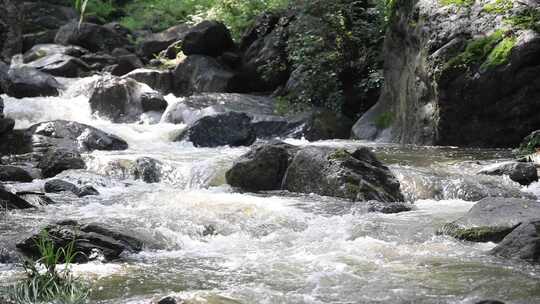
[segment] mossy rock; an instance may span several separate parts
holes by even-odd
[[[537,152],[540,148],[540,130],[537,130],[526,137],[521,144],[519,148],[519,154],[524,155],[529,155]]]
[[[499,243],[507,235],[513,231],[514,227],[508,228],[510,227],[494,226],[493,227],[487,226],[467,228],[464,228],[452,223],[450,223],[443,226],[438,232],[439,235],[448,235],[460,240],[468,241],[473,242],[492,242]]]

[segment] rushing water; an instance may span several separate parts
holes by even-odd
[[[12,245],[47,224],[63,219],[99,222],[136,234],[148,244],[142,253],[126,255],[121,262],[105,264],[98,262],[75,266],[74,271],[93,286],[92,301],[96,303],[148,303],[167,295],[174,295],[192,303],[470,303],[487,298],[497,298],[512,303],[540,303],[540,268],[493,257],[486,254],[495,244],[466,243],[434,234],[441,225],[466,213],[476,200],[485,195],[540,196],[539,183],[523,189],[505,177],[477,176],[476,171],[483,165],[511,157],[510,151],[422,147],[401,147],[354,141],[330,141],[311,143],[295,140],[287,140],[298,145],[326,145],[352,148],[364,145],[371,146],[399,178],[407,198],[415,204],[414,211],[390,215],[363,212],[361,205],[333,198],[277,192],[253,194],[235,192],[225,184],[224,173],[247,148],[198,149],[187,143],[174,143],[169,140],[185,126],[165,124],[116,124],[91,116],[86,93],[95,78],[65,82],[67,89],[61,97],[15,99],[5,96],[6,114],[16,119],[18,129],[41,121],[63,119],[86,123],[124,138],[131,145],[128,151],[107,152],[97,151],[84,156],[89,170],[68,171],[60,175],[67,180],[88,182],[96,186],[102,195],[83,198],[52,195],[60,204],[47,206],[36,211],[15,211],[0,215],[0,242]],[[147,184],[116,175],[112,163],[142,156],[152,157],[162,162],[163,183]],[[0,282],[7,284],[15,281],[21,274],[16,265],[0,265]],[[32,183],[11,185],[15,189],[39,189],[44,181],[37,180]],[[168,95],[169,103],[177,98]]]

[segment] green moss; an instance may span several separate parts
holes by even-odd
[[[444,6],[448,6],[453,5],[463,7],[468,7],[472,6],[475,2],[475,0],[440,0],[440,3]]]
[[[337,149],[335,152],[331,153],[328,157],[329,160],[344,160],[350,157],[351,157],[350,153],[344,149]]]
[[[505,22],[514,28],[524,30],[533,30],[540,33],[540,10],[531,8],[522,11],[514,15],[505,18]]]
[[[484,68],[489,68],[494,67],[508,63],[508,59],[510,54],[512,50],[516,44],[516,37],[506,37],[494,48],[488,56],[487,59],[482,66]]]
[[[510,11],[513,7],[513,2],[510,0],[495,0],[494,2],[486,4],[483,9],[484,9],[484,11],[492,14],[496,14],[498,15],[505,14]]]
[[[448,235],[460,240],[475,242],[499,242],[515,228],[513,227],[489,226],[484,226],[468,228],[464,228],[454,223],[448,223],[443,226],[436,234],[443,235]]]
[[[467,66],[474,64],[479,64],[485,61],[485,60],[491,53],[494,48],[504,39],[505,31],[501,30],[498,30],[488,36],[472,40],[467,45],[465,49],[462,53],[451,59],[447,63],[445,67],[446,69],[451,68]]]
[[[345,186],[346,195],[350,198],[353,199],[355,199],[360,191],[360,187],[357,184],[353,183],[346,183]]]
[[[375,120],[375,124],[377,128],[382,129],[386,129],[390,127],[392,123],[394,118],[392,113],[390,112],[385,112],[377,117]]]

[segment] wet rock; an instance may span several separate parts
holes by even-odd
[[[256,146],[236,160],[230,170],[226,172],[226,180],[229,185],[248,191],[254,191],[277,190],[281,189],[282,184],[286,171],[299,148],[282,142],[270,142],[270,143]]]
[[[468,213],[462,217],[454,221],[443,226],[439,233],[449,235],[461,240],[477,242],[500,242],[519,225],[524,222],[540,217],[540,202],[533,200],[506,198],[485,198],[474,205]]]
[[[135,180],[139,179],[147,183],[159,183],[161,180],[161,169],[162,163],[157,160],[147,157],[143,157],[135,160],[135,162],[129,167],[130,174]]]
[[[507,162],[505,163],[495,164],[479,171],[479,174],[492,175],[508,175],[512,180],[521,184],[522,185],[528,185],[534,182],[538,181],[538,171],[535,164],[531,163],[515,162]]]
[[[17,192],[16,195],[25,200],[34,206],[43,206],[55,204],[56,202],[43,193],[37,192],[24,191],[22,192]]]
[[[386,203],[375,201],[370,201],[366,203],[366,208],[368,212],[377,212],[387,214],[392,214],[404,212],[411,211],[413,207],[409,204],[400,202]]]
[[[148,112],[152,111],[161,112],[165,111],[167,109],[168,103],[165,99],[161,93],[154,91],[150,91],[148,92],[144,92],[140,94],[141,105],[143,112]]]
[[[191,95],[196,93],[215,92],[227,92],[228,90],[230,80],[233,78],[234,74],[230,69],[221,64],[215,59],[211,57],[198,55],[194,55],[188,57],[179,64],[173,71],[173,88],[175,95]]]
[[[34,46],[29,50],[24,53],[23,58],[23,63],[29,63],[42,58],[54,55],[65,55],[74,57],[78,58],[88,53],[88,51],[82,48],[75,46],[67,46],[55,44],[40,44]]]
[[[63,45],[74,45],[79,46],[94,52],[104,51],[105,52],[111,52],[116,48],[122,48],[130,45],[128,39],[119,34],[115,31],[111,29],[101,25],[84,22],[79,26],[79,22],[70,22],[59,29],[55,39],[55,43]]]
[[[161,299],[156,303],[159,304],[177,304],[177,301],[172,297],[166,297]]]
[[[321,109],[317,109],[303,115],[301,119],[302,123],[302,127],[294,134],[291,136],[298,138],[304,138],[310,141],[314,141],[332,139],[349,139],[351,134],[351,129],[354,123],[352,120],[344,116],[331,111]]]
[[[138,252],[142,250],[143,243],[134,237],[106,228],[100,224],[80,224],[75,221],[64,221],[44,228],[56,248],[66,247],[69,244],[74,241],[74,252],[81,252],[75,258],[76,262],[83,263],[101,256],[107,261],[118,259],[123,252]],[[33,257],[39,257],[39,251],[36,245],[39,235],[35,235],[17,245],[17,248],[25,255]]]
[[[283,188],[292,192],[311,193],[327,196],[339,197],[356,201],[363,201],[376,200],[382,202],[403,202],[404,198],[400,190],[400,185],[398,181],[389,169],[376,159],[375,155],[368,148],[362,148],[351,153],[342,149],[318,147],[307,147],[300,150],[295,156],[287,170],[283,183]]]
[[[79,188],[75,185],[69,182],[63,180],[57,179],[53,179],[48,181],[44,184],[44,191],[47,193],[51,193],[70,192],[76,194],[79,192]]]
[[[59,149],[54,149],[56,150],[51,150],[46,153],[36,167],[41,168],[43,177],[48,178],[53,177],[62,172],[67,170],[80,169],[85,169],[86,167],[85,163],[82,158],[79,152],[73,150]]]
[[[22,154],[31,152],[32,148],[31,141],[24,130],[14,130],[0,135],[0,142],[3,144],[0,144],[0,155],[7,155]]]
[[[172,88],[171,89],[172,76],[171,72],[167,70],[165,71],[160,70],[142,69],[137,69],[125,75],[125,77],[133,79],[139,82],[147,85],[151,88],[163,94],[167,94],[171,92]]]
[[[203,55],[216,57],[233,48],[234,44],[232,37],[228,29],[223,23],[215,21],[203,21],[190,29],[183,39],[182,49],[185,55]]]
[[[13,119],[9,118],[2,118],[3,114],[0,114],[0,135],[9,133],[13,130],[15,125],[15,121]]]
[[[134,54],[127,54],[116,57],[116,61],[117,63],[113,65],[106,68],[105,69],[106,72],[110,72],[113,75],[118,76],[122,76],[132,71],[143,67],[143,64],[139,58]]]
[[[58,54],[51,54],[35,60],[25,65],[39,70],[46,73],[54,76],[65,77],[80,77],[90,70],[90,67],[84,62],[77,58],[68,55]]]
[[[75,194],[79,197],[81,197],[98,195],[100,194],[99,191],[92,186],[90,185],[86,185],[81,187],[80,186],[78,193]]]
[[[56,37],[57,30],[45,30],[40,32],[24,34],[22,37],[22,52],[26,52],[36,45],[54,43],[55,35]]]
[[[232,147],[241,146],[250,146],[256,139],[256,135],[251,123],[251,118],[244,113],[228,112],[229,113],[218,114],[203,117],[191,124],[177,137],[175,141],[191,141],[195,147],[214,147],[227,145]]]
[[[0,96],[0,119],[3,118],[4,118],[4,102],[2,98]],[[0,88],[0,93],[2,92],[1,89],[1,85]]]
[[[110,66],[114,65],[117,63],[117,59],[114,57],[108,54],[101,52],[97,53],[92,53],[83,55],[80,59],[86,63],[90,68],[91,70],[96,71],[101,71],[107,67]]]
[[[506,258],[519,259],[538,264],[540,263],[540,218],[522,223],[502,240],[490,253],[499,256]]]
[[[4,248],[0,248],[0,264],[14,264],[20,261],[18,256],[13,252]],[[7,298],[3,303],[4,298],[0,297],[0,303],[7,304],[13,304],[9,302],[8,303]]]
[[[45,96],[58,96],[61,86],[54,77],[31,67],[12,67],[8,72],[5,90],[7,95],[17,98],[32,97]]]
[[[7,181],[12,182],[32,182],[33,178],[26,170],[20,167],[12,166],[8,166],[0,165],[0,181],[7,182]]]
[[[481,301],[476,303],[477,304],[504,304],[506,303],[496,300],[485,300]]]
[[[111,76],[105,76],[96,83],[89,102],[92,112],[112,120],[114,122],[135,122],[139,120],[140,116],[144,111],[143,104],[162,105],[166,103],[161,95],[148,87],[147,85],[139,83],[132,79],[128,78],[122,78]],[[159,102],[156,102],[156,99],[163,99]]]
[[[186,24],[180,24],[159,33],[155,33],[147,36],[142,39],[137,48],[137,52],[141,57],[146,58],[153,58],[153,56],[168,48],[172,44],[183,39],[190,28],[190,26]]]
[[[91,126],[71,121],[58,120],[39,123],[28,128],[27,134],[32,137],[33,144],[36,151],[54,149],[59,148],[81,152],[90,152],[96,150],[103,150],[107,151],[120,150],[126,150],[129,146],[124,140],[112,134],[106,133]]]
[[[12,193],[5,189],[0,185],[0,209],[5,209],[9,210],[14,209],[25,209],[34,208],[34,206],[25,200]]]

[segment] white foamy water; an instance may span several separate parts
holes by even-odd
[[[191,303],[442,303],[474,303],[481,299],[498,298],[510,303],[540,303],[540,272],[538,268],[492,257],[487,253],[495,245],[461,242],[435,233],[441,225],[466,213],[474,204],[471,196],[489,192],[540,195],[540,183],[524,188],[504,178],[476,176],[477,160],[508,157],[507,151],[476,151],[452,148],[408,147],[349,141],[328,141],[313,143],[301,140],[287,140],[298,145],[325,145],[352,149],[361,145],[371,146],[397,175],[408,198],[415,202],[415,210],[392,215],[362,213],[349,202],[333,198],[277,192],[256,194],[235,192],[225,184],[224,173],[247,148],[196,149],[189,143],[177,143],[170,141],[186,126],[167,124],[115,124],[91,115],[86,92],[94,77],[67,83],[68,89],[60,97],[15,99],[6,97],[6,115],[16,119],[18,129],[46,120],[63,119],[86,123],[123,138],[131,147],[125,151],[96,151],[84,156],[89,171],[67,171],[59,176],[71,181],[81,180],[94,184],[102,195],[82,198],[53,195],[61,204],[51,205],[36,211],[17,211],[5,214],[0,222],[0,243],[14,243],[49,223],[64,219],[99,222],[136,235],[146,242],[145,250],[137,254],[124,255],[122,262],[104,264],[97,262],[74,266],[74,272],[92,285],[92,303],[148,303],[167,295],[174,295]],[[151,157],[160,161],[162,183],[146,184],[123,175],[122,168],[140,157]],[[21,273],[17,267],[0,264],[0,281],[14,282]],[[37,181],[24,187],[37,187],[44,181]]]

